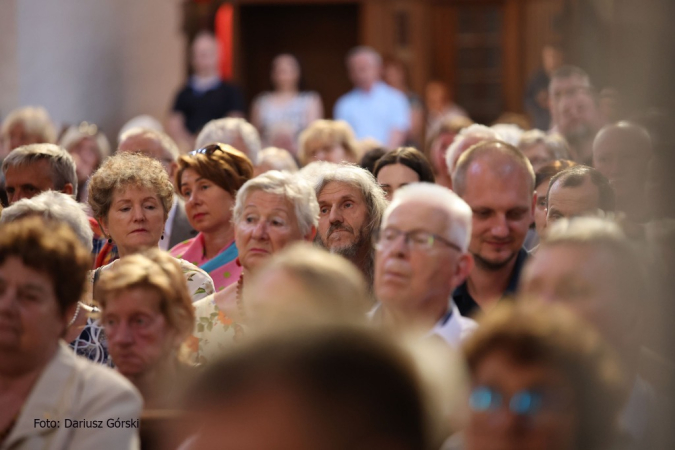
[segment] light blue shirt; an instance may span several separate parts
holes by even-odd
[[[375,83],[369,92],[356,88],[341,97],[336,104],[334,110],[334,119],[347,121],[353,129],[358,139],[372,138],[384,145],[388,144],[392,130],[398,130],[404,132],[408,131],[410,127],[410,109],[408,101],[404,94],[381,81]]]

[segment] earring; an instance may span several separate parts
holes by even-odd
[[[108,238],[107,242],[109,243],[107,244],[112,244],[113,242],[112,238]]]
[[[165,231],[163,231],[160,239],[163,240],[164,240],[165,233],[163,232]]]

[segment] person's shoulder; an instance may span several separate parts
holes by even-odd
[[[173,246],[169,251],[169,252],[173,257],[179,259],[177,260],[183,261],[182,257],[186,249],[191,246],[194,241],[197,237],[193,238],[187,239]]]

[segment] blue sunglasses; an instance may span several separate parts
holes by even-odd
[[[469,399],[469,405],[472,411],[477,412],[493,412],[501,408],[504,403],[504,395],[491,387],[483,386],[472,389]],[[542,409],[544,397],[542,393],[534,390],[523,390],[512,395],[508,402],[508,406],[509,410],[518,415],[534,415]]]

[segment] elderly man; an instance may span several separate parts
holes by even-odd
[[[213,34],[206,32],[202,32],[195,37],[191,47],[191,63],[194,73],[184,88],[177,94],[167,126],[169,133],[184,150],[192,150],[195,137],[202,127],[211,120],[227,116],[243,116],[245,108],[243,97],[238,88],[221,80],[219,72],[219,52],[217,40]]]
[[[557,220],[564,218],[570,218],[578,216],[595,215],[614,212],[615,204],[614,193],[607,179],[598,170],[585,166],[576,166],[561,171],[550,180],[547,195],[547,214],[546,219],[547,227]]]
[[[473,146],[461,156],[452,178],[454,190],[473,210],[472,233],[469,250],[477,264],[466,281],[454,291],[453,298],[461,313],[467,317],[482,309],[489,310],[503,295],[513,293],[516,289],[522,266],[528,254],[522,247],[528,230],[533,220],[535,203],[534,187],[535,177],[530,161],[516,148],[501,141],[487,141]]]
[[[410,110],[408,102],[404,94],[381,81],[381,69],[382,63],[381,56],[373,49],[369,47],[356,47],[350,51],[347,57],[347,64],[350,78],[355,87],[352,91],[342,96],[335,105],[334,116],[335,120],[345,120],[353,128],[358,139],[372,138],[388,148],[396,148],[404,144],[406,134],[410,127]]]
[[[176,161],[179,155],[179,149],[173,140],[163,132],[145,128],[131,128],[120,136],[118,152],[137,152],[142,153],[161,162],[169,175],[170,179],[175,183],[174,177],[177,167]],[[168,250],[179,243],[196,236],[197,232],[193,229],[188,220],[185,210],[184,201],[178,196],[174,196],[173,206],[169,212],[164,231],[165,239],[160,240],[159,247],[163,250]]]
[[[370,172],[357,166],[346,164],[337,165],[325,162],[315,162],[303,169],[303,174],[315,188],[320,209],[319,222],[315,243],[333,253],[340,254],[356,265],[361,271],[371,286],[373,278],[373,257],[372,234],[379,225],[386,206],[385,194]]]
[[[445,160],[449,175],[451,177],[456,168],[460,156],[467,150],[473,146],[481,142],[488,141],[501,140],[500,135],[492,129],[486,126],[478,124],[472,124],[459,132],[448,148],[445,154]],[[448,188],[452,188],[452,182],[451,184]]]
[[[472,320],[461,316],[451,297],[452,291],[465,280],[473,266],[473,257],[467,252],[471,235],[471,210],[467,204],[451,191],[441,186],[425,183],[416,183],[404,187],[396,191],[392,202],[385,211],[376,244],[374,291],[380,303],[373,315],[373,319],[387,326],[398,329],[410,327],[430,331],[430,335],[437,335],[454,348],[476,326]]]
[[[75,163],[73,159],[66,150],[56,145],[43,143],[22,146],[15,149],[5,158],[2,164],[2,171],[5,177],[9,205],[23,198],[31,198],[46,190],[54,190],[76,197],[78,184]]]
[[[622,358],[628,378],[633,384],[633,388],[621,418],[621,422],[627,432],[640,444],[635,448],[657,448],[647,443],[649,431],[658,417],[653,416],[654,393],[650,385],[636,373],[641,339],[643,313],[647,311],[646,287],[639,256],[616,224],[605,219],[585,217],[561,221],[550,227],[537,252],[524,267],[520,290],[522,294],[538,301],[559,302],[595,326],[614,347]]]
[[[636,222],[643,222],[649,220],[648,200],[646,194],[646,185],[648,177],[648,166],[653,153],[651,139],[647,131],[640,126],[627,122],[619,122],[619,123],[607,126],[598,133],[593,144],[593,166],[608,178],[616,195],[617,209],[625,214],[629,220]]]

